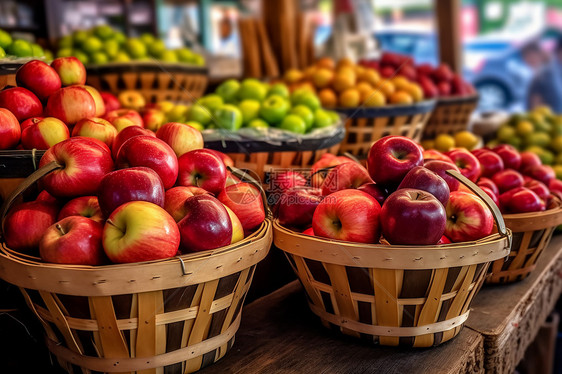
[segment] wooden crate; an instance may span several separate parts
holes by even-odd
[[[453,134],[467,129],[471,116],[478,104],[479,96],[477,95],[462,97],[451,97],[438,99],[437,103],[427,123],[423,132],[423,139],[432,139],[442,133]]]

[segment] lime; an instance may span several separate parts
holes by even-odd
[[[211,114],[209,110],[201,105],[195,104],[190,107],[187,114],[187,119],[190,121],[194,121],[199,123],[204,126],[211,122]]]
[[[11,35],[5,31],[4,30],[0,30],[0,47],[5,50],[13,41]]]
[[[269,128],[269,124],[263,120],[259,118],[258,118],[251,120],[246,126],[246,127],[253,128]]]
[[[280,128],[292,132],[302,134],[306,133],[306,124],[302,118],[294,114],[288,114],[283,120],[280,125]]]
[[[340,116],[337,112],[330,110],[326,112],[330,115],[333,124],[338,123],[340,120]]]
[[[86,41],[89,36],[89,33],[86,31],[82,30],[78,30],[74,32],[72,36],[73,38],[74,47],[81,47],[82,43]]]
[[[71,35],[67,35],[65,36],[59,40],[58,44],[58,48],[60,49],[67,48],[72,48],[73,46],[73,40]]]
[[[255,100],[249,99],[241,102],[238,106],[242,114],[243,120],[243,124],[247,124],[254,119],[258,118],[260,110],[260,102]]]
[[[514,128],[508,125],[503,125],[498,129],[497,136],[500,141],[501,141],[505,142],[512,138],[516,136],[516,132]]]
[[[89,58],[88,55],[83,52],[78,50],[74,50],[73,53],[74,57],[75,57],[81,61],[84,65],[88,63],[89,62]]]
[[[6,50],[6,54],[13,55],[19,57],[31,57],[33,56],[33,52],[32,45],[28,42],[24,40],[19,39],[14,41],[10,44]]]
[[[120,47],[119,43],[115,40],[113,39],[109,39],[111,40],[106,40],[103,44],[103,51],[109,58],[114,59],[117,55],[119,53]]]
[[[234,131],[239,129],[242,125],[243,120],[241,111],[235,106],[230,104],[224,104],[215,111],[214,116],[214,121],[216,126],[220,128],[229,130]]]
[[[277,83],[270,86],[268,91],[267,96],[270,96],[275,94],[280,96],[286,99],[289,99],[290,95],[290,93],[288,87],[283,83]]]
[[[245,79],[241,84],[239,89],[237,93],[237,96],[239,100],[251,99],[256,100],[261,102],[265,99],[267,92],[267,88],[259,80],[255,79]]]
[[[101,50],[103,48],[103,44],[101,40],[98,38],[94,36],[90,36],[82,43],[81,48],[83,51],[91,55],[92,54],[96,52]]]
[[[125,47],[129,55],[134,59],[145,57],[147,53],[146,46],[138,39],[132,38],[134,39],[130,39],[125,42]]]
[[[70,48],[63,48],[58,51],[56,56],[59,57],[68,57],[73,56],[73,50]]]
[[[144,43],[147,47],[154,42],[155,38],[152,34],[148,33],[144,33],[139,37],[140,41]]]
[[[2,47],[0,47],[0,59],[4,58],[6,55],[6,53]]]
[[[108,25],[98,25],[100,26],[96,26],[93,30],[94,35],[103,40],[107,40],[111,38],[114,34],[114,30]]]
[[[113,59],[114,62],[128,62],[131,60],[128,54],[124,52],[118,52],[116,56]]]
[[[523,121],[518,122],[516,126],[516,131],[518,135],[524,137],[528,136],[533,133],[534,129],[533,123],[529,121],[525,120],[521,120]]]
[[[187,63],[191,63],[193,61],[194,55],[192,51],[191,51],[187,48],[180,48],[175,51],[178,59],[179,61]]]
[[[34,57],[42,57],[46,54],[45,53],[43,49],[40,45],[34,43],[34,44],[31,45]]]
[[[229,79],[220,84],[214,92],[221,97],[225,101],[223,102],[231,103],[236,101],[236,98],[240,89],[240,82],[234,79]]]
[[[92,55],[91,56],[91,62],[95,64],[104,64],[108,62],[109,61],[108,57],[105,53],[101,52],[97,52]]]
[[[326,111],[322,109],[317,109],[315,112],[314,128],[322,128],[331,126],[333,124],[332,119],[329,113]]]
[[[304,105],[308,107],[313,111],[321,107],[321,104],[319,99],[314,92],[310,91],[311,90],[304,88],[300,88],[302,89],[297,90],[293,93],[291,97],[291,101],[294,106],[300,105]]]
[[[306,127],[307,130],[311,129],[314,123],[314,115],[312,111],[306,106],[302,105],[297,105],[291,109],[290,114],[292,114],[296,115],[300,117],[304,120]]]
[[[161,40],[156,40],[147,47],[148,51],[151,56],[159,59],[166,50],[166,47],[164,42]]]
[[[197,104],[199,104],[203,106],[209,110],[210,112],[214,112],[216,110],[224,104],[224,101],[222,97],[216,94],[208,94],[210,95],[206,95],[201,98],[197,100]]]
[[[162,61],[167,62],[173,63],[179,61],[175,52],[171,50],[166,50],[161,54],[159,59]]]

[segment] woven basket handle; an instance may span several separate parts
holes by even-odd
[[[9,210],[16,199],[31,186],[48,174],[56,170],[63,168],[63,166],[55,161],[53,161],[36,170],[23,181],[10,195],[4,202],[0,210],[1,232],[4,237],[4,228],[5,220]]]
[[[460,173],[455,170],[447,170],[446,173],[452,176],[458,180],[473,192],[479,197],[481,198],[491,211],[494,218],[496,222],[498,233],[503,237],[509,237],[509,235],[502,215],[499,209],[496,205],[487,194],[483,191],[475,184],[467,178]]]
[[[262,202],[264,206],[264,210],[266,214],[266,218],[272,219],[273,215],[267,203],[267,197],[265,191],[262,186],[262,184],[246,172],[242,170],[235,167],[227,166],[227,169],[234,175],[240,179],[246,181],[256,187],[260,193],[262,198]]]

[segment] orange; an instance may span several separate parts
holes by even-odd
[[[356,85],[357,79],[355,72],[352,68],[345,67],[338,70],[335,76],[333,83],[333,87],[336,91],[341,92],[347,89],[352,88]]]
[[[316,93],[316,88],[313,83],[308,81],[304,81],[304,82],[299,83],[295,86],[298,87],[295,89],[303,89],[308,90],[314,93]]]
[[[304,70],[304,78],[308,80],[312,80],[315,72],[316,72],[317,68],[314,66],[310,66]]]
[[[391,80],[397,90],[406,90],[406,86],[407,88],[409,86],[411,82],[406,78],[402,76],[397,76],[391,79]]]
[[[354,68],[354,70],[357,76],[358,77],[362,76],[366,70],[366,68],[360,65],[355,65]]]
[[[362,102],[364,106],[371,107],[375,107],[384,106],[386,103],[386,98],[382,92],[377,90],[372,90],[372,91],[368,93],[368,95],[362,98]]]
[[[331,70],[335,69],[335,63],[333,59],[329,57],[324,57],[317,60],[316,65],[318,68],[322,68],[331,69]]]
[[[342,67],[351,67],[355,66],[355,64],[350,58],[346,57],[339,60],[336,66],[336,69],[340,69]]]
[[[361,75],[357,78],[361,81],[367,82],[368,83],[374,87],[376,87],[379,83],[381,79],[380,75],[377,70],[371,69],[365,69]]]
[[[287,83],[296,83],[303,79],[304,75],[303,72],[297,69],[289,69],[285,74],[284,78]]]
[[[313,76],[313,82],[317,88],[324,88],[329,86],[332,82],[334,78],[334,72],[331,70],[324,68],[320,68],[315,70],[315,72]]]
[[[389,102],[393,104],[402,104],[409,105],[413,104],[414,100],[412,96],[407,92],[405,91],[399,90],[389,96]]]
[[[318,96],[321,102],[323,108],[332,108],[336,106],[337,104],[337,97],[335,93],[332,89],[328,88],[324,89],[322,89],[318,94]]]
[[[384,80],[374,87],[377,89],[381,91],[384,95],[384,96],[388,98],[389,97],[396,91],[396,89],[394,85],[391,81],[387,80]]]
[[[350,88],[345,90],[341,93],[339,98],[339,102],[342,107],[355,107],[359,106],[360,102],[360,94],[358,90],[353,88]]]
[[[422,88],[417,84],[415,83],[409,83],[405,88],[404,86],[403,90],[409,93],[416,102],[422,101],[424,97]]]
[[[360,92],[361,96],[361,100],[363,101],[365,97],[367,97],[370,92],[373,91],[373,88],[369,83],[365,82],[359,82],[356,86],[355,88]]]

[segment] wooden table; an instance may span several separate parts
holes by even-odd
[[[523,356],[527,347],[534,339],[540,327],[551,312],[562,291],[562,235],[554,237],[539,259],[536,268],[526,280],[508,285],[484,286],[474,299],[471,312],[466,324],[469,328],[482,335],[484,339],[485,356],[484,367],[487,373],[512,373]]]

